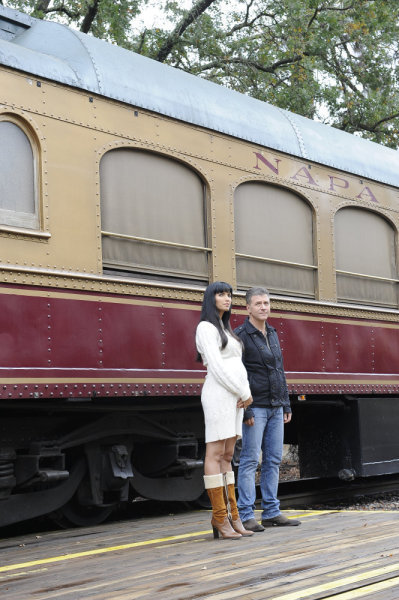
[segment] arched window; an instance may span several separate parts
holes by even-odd
[[[30,140],[24,131],[15,123],[0,115],[0,225],[37,229],[39,225],[37,193],[35,159]]]
[[[398,304],[396,253],[395,246],[395,231],[388,221],[378,214],[365,209],[348,207],[337,211],[335,218],[335,244],[336,264],[337,296],[339,301],[353,302],[397,308]]]
[[[139,277],[203,283],[208,281],[208,249],[206,243],[205,187],[196,173],[179,162],[156,154],[128,149],[116,149],[105,154],[100,165],[103,266],[105,272]]]
[[[238,186],[235,195],[235,230],[237,285],[241,289],[264,284],[271,292],[306,297],[315,297],[315,275],[316,269],[313,251],[313,215],[310,206],[301,198],[287,189],[263,183],[249,182]]]

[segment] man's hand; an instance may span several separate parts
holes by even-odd
[[[243,408],[244,410],[249,406],[251,405],[253,401],[252,397],[251,395],[248,399],[244,400],[240,398],[237,402],[237,407],[238,409]]]
[[[284,413],[284,424],[285,424],[290,422],[292,417],[292,413]]]
[[[249,419],[244,421],[244,424],[248,426],[253,426],[255,422],[254,416]]]

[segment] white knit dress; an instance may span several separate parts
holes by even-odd
[[[243,408],[237,409],[237,399],[242,398],[246,401],[250,396],[250,390],[246,370],[242,362],[242,345],[227,331],[228,342],[224,349],[221,348],[222,344],[220,335],[216,327],[208,321],[203,321],[198,324],[196,335],[196,346],[203,359],[203,363],[207,368],[207,373],[201,395],[201,399],[205,421],[205,442],[210,442],[242,435]]]

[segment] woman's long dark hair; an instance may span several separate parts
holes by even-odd
[[[225,330],[229,331],[234,338],[239,339],[233,332],[230,324],[231,306],[229,310],[224,312],[221,319],[216,304],[215,294],[226,292],[232,294],[232,288],[229,283],[217,281],[207,287],[204,293],[200,321],[207,321],[213,324],[217,329],[220,335],[222,343],[222,350],[227,345],[228,339]],[[197,355],[197,361],[202,362],[202,358],[199,352]],[[222,320],[223,326],[220,324]]]

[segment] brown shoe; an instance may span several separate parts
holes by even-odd
[[[245,528],[244,527],[239,517],[238,519],[234,520],[232,518],[231,523],[232,527],[236,532],[240,533],[243,537],[247,537],[252,536],[254,532]]]
[[[204,476],[204,483],[212,505],[212,515],[211,524],[213,528],[213,534],[215,539],[218,539],[220,533],[223,539],[238,539],[242,537],[240,533],[236,532],[232,527],[228,518],[224,495],[224,489],[223,474],[215,474],[217,475]]]
[[[233,529],[231,524],[227,516],[226,517],[223,522],[216,521],[213,517],[211,523],[213,530],[213,535],[215,539],[219,538],[220,533],[223,539],[238,539],[242,537],[241,533],[237,532]]]
[[[258,522],[253,518],[247,520],[242,523],[244,528],[253,532],[261,532],[265,530],[265,528]]]
[[[267,519],[262,519],[262,524],[264,527],[283,526],[297,526],[301,524],[302,523],[298,520],[294,519],[290,519],[281,514],[280,514],[275,517]]]
[[[225,490],[225,500],[227,513],[233,529],[245,537],[253,536],[253,532],[245,529],[242,524],[239,514],[236,501],[235,492],[235,485],[234,487],[235,480],[233,470],[223,474],[223,478]]]

